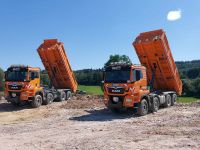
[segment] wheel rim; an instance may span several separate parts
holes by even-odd
[[[174,95],[174,103],[176,103],[177,99],[177,95]]]
[[[142,111],[146,114],[148,110],[147,102],[145,101],[144,100],[142,107]]]
[[[48,94],[47,98],[49,101],[50,102],[54,101],[53,100],[53,95],[52,94]]]
[[[40,96],[39,95],[36,99],[37,102],[40,106],[42,102],[42,100]]]
[[[172,99],[168,98],[168,103],[169,107],[171,104],[171,100]]]
[[[154,109],[157,110],[158,110],[159,106],[159,103],[157,98],[154,102]]]
[[[171,96],[169,95],[167,95],[167,105],[168,107],[171,106]]]
[[[66,94],[63,92],[61,96],[61,99],[64,101],[66,98]]]

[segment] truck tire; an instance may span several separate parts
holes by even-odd
[[[31,105],[33,108],[37,108],[41,106],[42,104],[42,100],[43,102],[42,97],[41,95],[35,95],[34,99],[31,101]]]
[[[64,91],[60,91],[60,93],[57,99],[59,102],[64,101],[66,98],[66,93]]]
[[[166,107],[166,108],[171,106],[172,100],[171,96],[168,94],[165,96],[165,100],[164,107]]]
[[[152,108],[152,112],[157,112],[159,108],[159,104],[160,105],[158,97],[154,97],[153,99]]]
[[[140,103],[139,104],[137,115],[142,116],[146,115],[148,112],[149,108],[148,103],[146,99],[142,99]]]
[[[177,99],[177,95],[175,94],[172,95],[171,105],[172,107],[175,103],[176,104]]]
[[[54,98],[53,94],[51,93],[47,93],[46,98],[47,99],[43,100],[43,104],[46,105],[51,104],[53,102]]]
[[[72,95],[71,91],[67,91],[66,96],[66,100],[67,100],[71,99]]]

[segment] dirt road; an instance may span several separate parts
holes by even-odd
[[[107,150],[111,149],[144,149],[142,150],[155,149],[159,150],[170,149],[178,150],[181,149],[200,149],[200,102],[188,104],[178,104],[173,107],[165,109],[160,109],[159,112],[142,117],[137,117],[127,113],[117,114],[112,113],[104,107],[100,97],[85,96],[84,98],[79,97],[75,97],[71,100],[60,103],[56,102],[50,105],[41,107],[37,109],[32,109],[27,106],[20,108],[14,107],[3,100],[0,101],[0,149],[71,149],[103,149]]]

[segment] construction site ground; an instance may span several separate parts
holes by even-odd
[[[114,114],[105,107],[102,101],[103,97],[98,96],[78,95],[67,101],[61,102],[55,102],[49,105],[44,105],[39,108],[34,109],[27,105],[19,107],[14,106],[4,100],[0,100],[0,149],[4,150],[9,149],[15,149],[19,150],[30,149],[81,149],[85,150],[94,149],[96,150],[101,149],[105,150],[124,149],[160,150],[171,149],[177,150],[182,149],[200,149],[200,102],[196,102],[185,104],[177,104],[173,107],[160,109],[157,113],[151,113],[142,117],[138,117],[129,112],[122,112],[119,114]]]

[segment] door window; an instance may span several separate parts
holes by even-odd
[[[141,70],[133,70],[133,81],[138,81],[143,78],[143,75]]]

